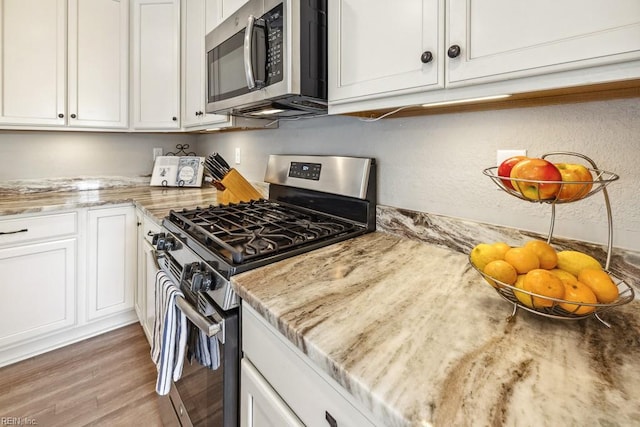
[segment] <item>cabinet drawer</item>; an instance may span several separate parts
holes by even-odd
[[[336,425],[342,427],[360,427],[375,426],[372,415],[364,416],[366,409],[362,407],[337,383],[316,368],[313,363],[272,327],[265,322],[253,309],[243,304],[242,313],[242,346],[244,354],[301,421],[308,427],[328,427],[328,420],[335,421]]]
[[[16,217],[12,219],[0,220],[0,246],[8,244],[47,239],[55,237],[77,234],[77,212],[70,212],[68,213],[22,217]]]

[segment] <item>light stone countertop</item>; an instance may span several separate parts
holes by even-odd
[[[509,324],[505,319],[511,312],[511,305],[500,298],[468,264],[466,253],[478,242],[504,240],[514,245],[533,236],[516,230],[379,206],[377,213],[378,231],[232,277],[234,285],[241,297],[388,426],[496,426],[587,425],[620,426],[640,425],[640,304],[637,300],[602,315],[613,326],[609,330],[593,318],[577,321],[550,320],[521,310]],[[144,179],[134,182],[103,179],[59,181],[35,187],[14,182],[0,186],[0,212],[1,216],[133,202],[158,222],[171,210],[216,204],[216,190],[212,187],[198,189],[149,187]],[[637,253],[615,250],[610,268],[637,289],[640,284],[640,257]],[[563,246],[588,252],[600,259],[606,254],[599,246],[563,240]]]
[[[640,425],[640,300],[601,314],[613,326],[609,330],[593,317],[577,321],[547,319],[521,310],[507,323],[513,305],[501,299],[469,264],[466,253],[478,241],[501,238],[513,242],[527,237],[516,231],[500,231],[498,227],[479,228],[477,224],[378,207],[378,231],[235,276],[231,279],[239,295],[325,372],[345,388],[386,426],[625,426]],[[637,291],[639,279],[636,253],[614,258]]]

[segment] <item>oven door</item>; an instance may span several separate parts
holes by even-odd
[[[190,334],[202,330],[209,337],[217,337],[218,341],[220,366],[214,370],[201,365],[194,360],[189,362],[188,357],[189,351],[185,352],[185,357],[182,376],[172,387],[169,394],[160,398],[160,410],[164,426],[229,427],[238,427],[239,367],[239,341],[238,310],[216,312],[209,316],[201,315],[186,299],[178,297],[177,305],[190,321]]]

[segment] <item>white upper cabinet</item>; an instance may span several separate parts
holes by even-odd
[[[2,110],[0,114],[0,123],[7,125],[54,126],[115,128],[127,128],[128,121],[128,0],[0,0],[0,36],[2,52],[0,60]]]
[[[225,19],[236,11],[250,0],[218,0],[219,9],[219,17],[221,21]]]
[[[343,113],[369,109],[388,108],[508,93],[517,93],[640,78],[640,0],[569,0],[560,2],[549,0],[532,1],[516,0],[408,0],[391,4],[361,0],[340,0],[329,5],[329,113]]]
[[[501,0],[449,0],[449,11],[447,48],[456,45],[460,47],[460,55],[455,58],[447,58],[447,81],[450,86],[507,79],[626,61],[640,58],[640,0],[565,0],[560,2],[552,0],[525,1]]]
[[[140,130],[170,130],[180,129],[180,0],[132,0],[132,68],[133,128]]]
[[[67,0],[0,0],[0,34],[3,52],[0,56],[2,80],[0,87],[2,106],[0,121],[4,124],[53,125],[62,126],[66,124],[66,92]]]
[[[205,110],[206,104],[206,80],[207,76],[205,52],[205,35],[219,23],[219,8],[220,2],[216,0],[189,0],[182,2],[182,89],[183,93],[182,106],[182,124],[184,128],[198,127],[202,128],[213,125],[218,127],[231,125],[231,120],[225,115],[206,114]]]
[[[442,0],[405,0],[401,2],[373,2],[365,0],[340,0],[328,5],[329,21],[329,100],[335,102],[344,99],[373,96],[405,90],[412,91],[443,87],[442,67],[438,67],[443,48],[439,42],[442,38]]]
[[[69,96],[68,101],[69,123],[73,126],[81,126],[113,128],[124,128],[128,127],[129,29],[129,4],[127,0],[69,0],[69,81]]]

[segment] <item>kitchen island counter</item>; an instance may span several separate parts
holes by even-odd
[[[601,315],[611,324],[611,330],[593,318],[577,321],[552,320],[523,311],[507,322],[512,306],[498,296],[469,264],[466,255],[460,251],[386,232],[376,232],[234,276],[232,280],[244,303],[250,305],[310,359],[316,367],[331,377],[372,413],[378,423],[387,426],[491,426],[592,425],[627,426],[640,424],[640,304],[637,300]]]

